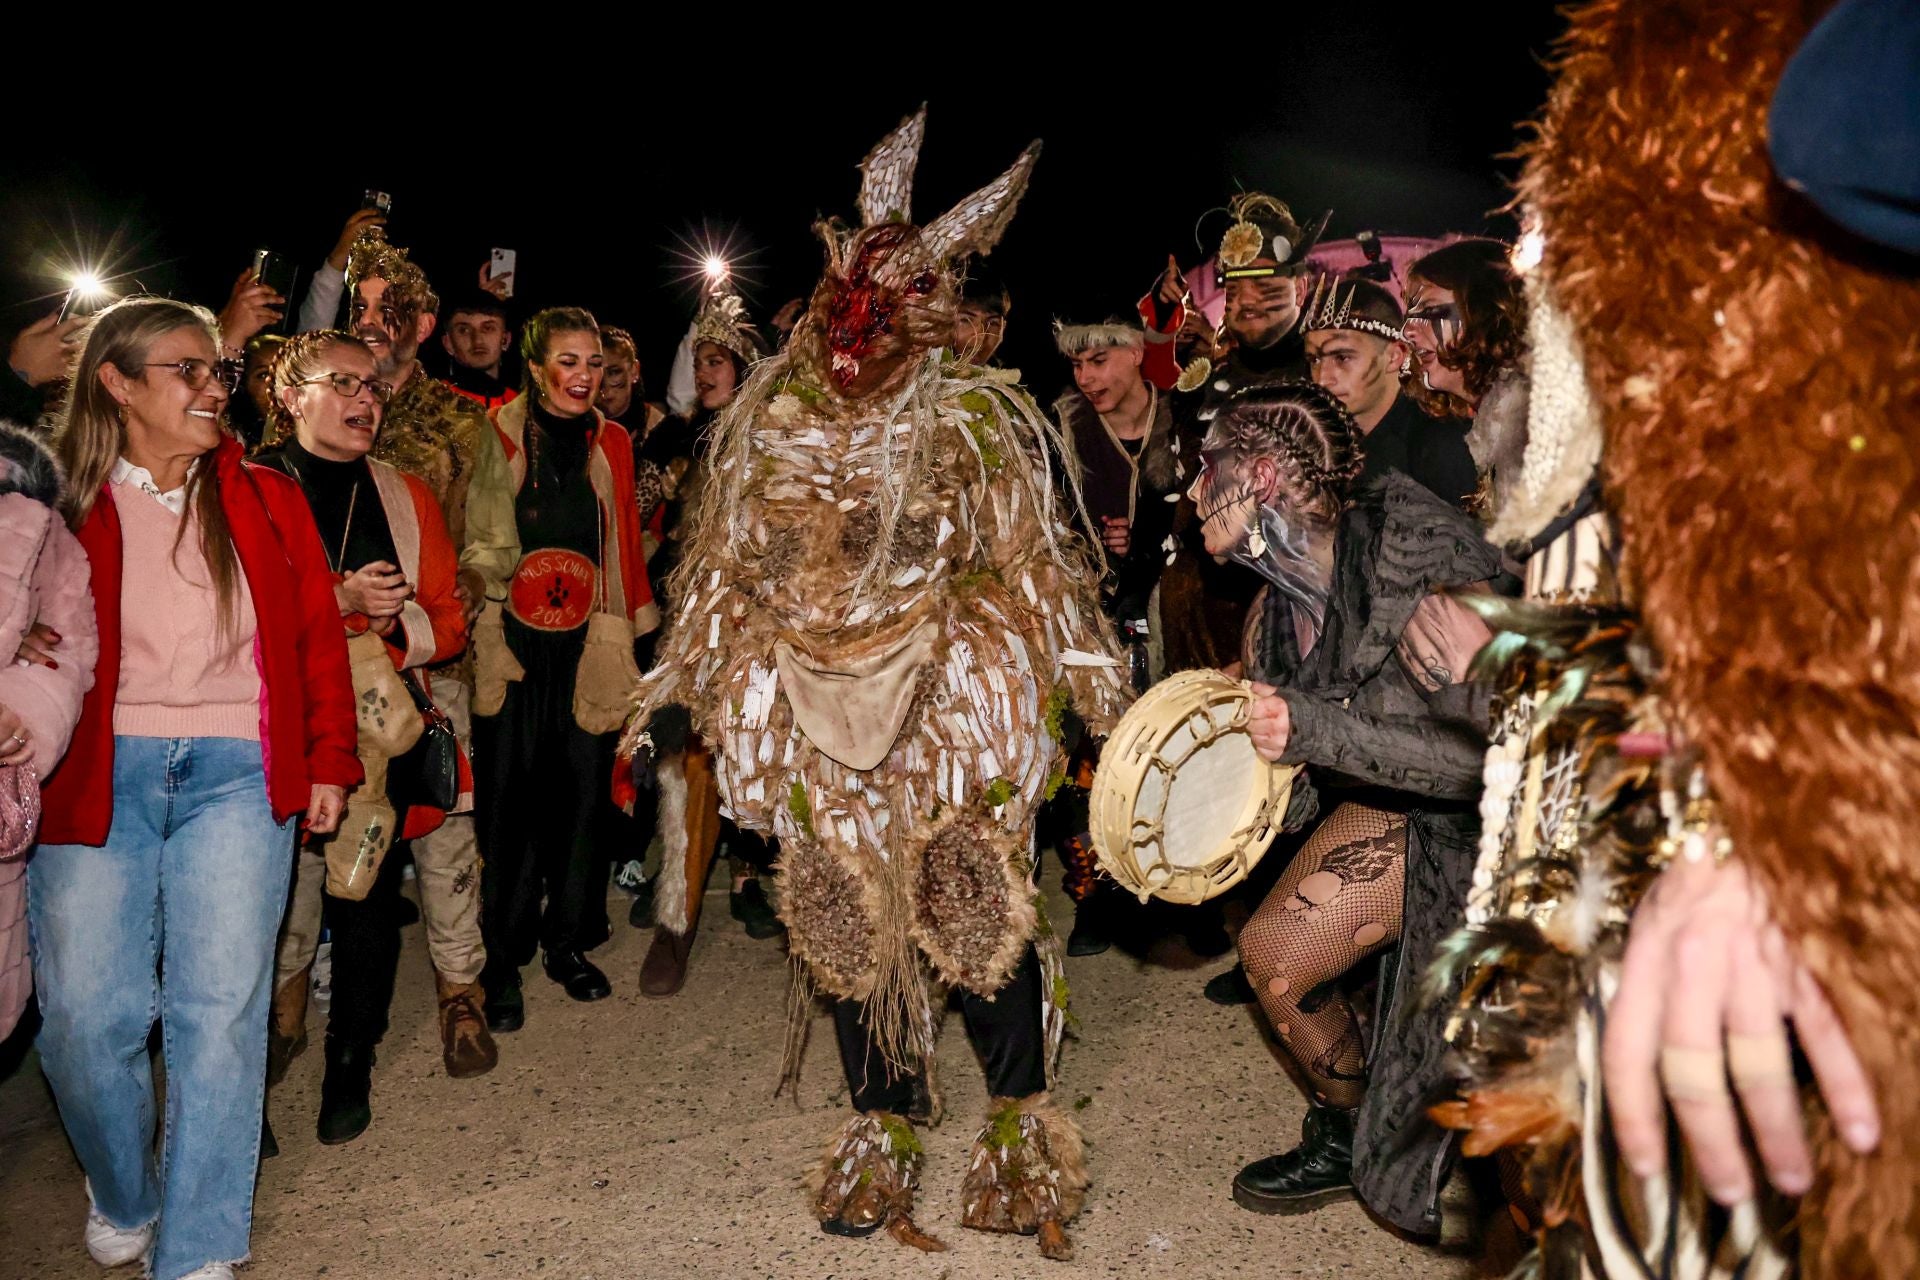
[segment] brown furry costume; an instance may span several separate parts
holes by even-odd
[[[1665,663],[1660,692],[1703,757],[1740,855],[1765,884],[1781,925],[1829,992],[1874,1082],[1884,1136],[1872,1157],[1848,1154],[1822,1118],[1816,1143],[1819,1174],[1800,1216],[1807,1272],[1824,1276],[1910,1276],[1920,1272],[1920,1096],[1905,1081],[1920,1053],[1920,711],[1920,476],[1920,287],[1877,272],[1837,244],[1771,173],[1764,145],[1767,104],[1787,59],[1825,6],[1740,0],[1604,0],[1576,11],[1539,139],[1529,147],[1521,194],[1548,230],[1543,267],[1576,331],[1605,426],[1604,495],[1619,524],[1628,588]]]

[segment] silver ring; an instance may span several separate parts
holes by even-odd
[[[24,749],[28,744],[26,739],[21,733],[17,732],[11,736],[10,741],[18,743],[20,747]]]

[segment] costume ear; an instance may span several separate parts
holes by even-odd
[[[954,261],[968,254],[986,255],[994,248],[1003,234],[1026,187],[1041,148],[1040,140],[1034,140],[1005,173],[961,202],[922,231],[922,242],[937,260]]]
[[[889,221],[910,222],[912,183],[924,134],[926,107],[925,103],[878,143],[861,163],[862,181],[858,202],[865,226]]]

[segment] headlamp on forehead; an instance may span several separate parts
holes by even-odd
[[[1216,287],[1223,287],[1231,281],[1261,279],[1280,276],[1295,277],[1303,273],[1307,267],[1304,263],[1255,265],[1233,268],[1224,267],[1216,262],[1214,276]]]

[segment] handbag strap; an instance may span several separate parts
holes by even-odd
[[[434,703],[430,691],[414,669],[403,669],[399,673],[402,682],[430,730],[451,724],[449,717]]]

